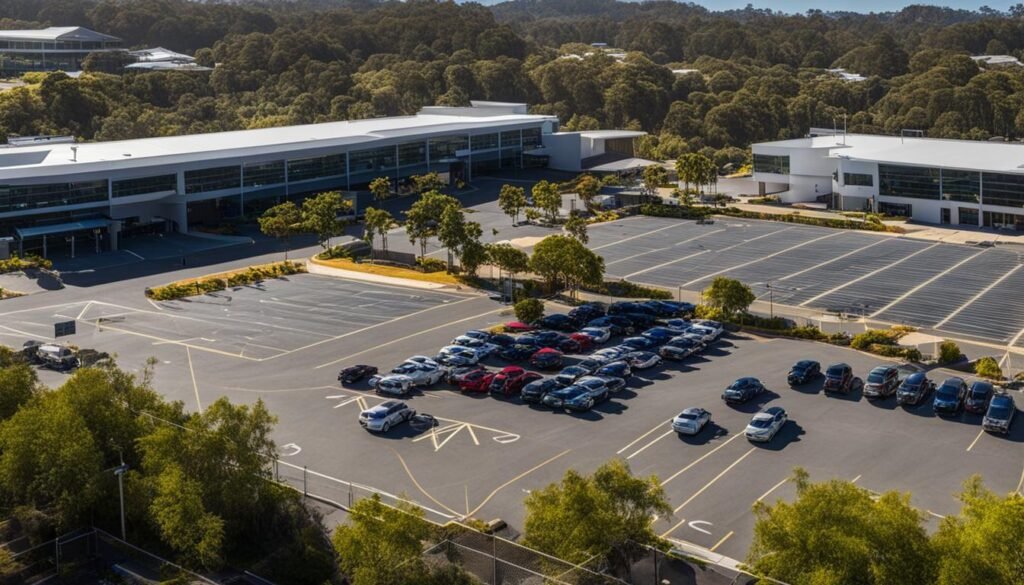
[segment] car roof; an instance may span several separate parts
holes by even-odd
[[[849,365],[843,362],[832,364],[831,364],[828,369],[836,368],[840,368],[849,369],[850,367]]]
[[[870,371],[870,373],[874,373],[883,374],[895,369],[895,367],[890,365],[881,365],[877,366]]]
[[[943,385],[950,384],[960,384],[965,383],[963,379],[959,377],[954,376],[948,378],[943,381]]]
[[[503,368],[498,372],[506,374],[511,373],[520,372],[524,370],[522,367],[518,366],[511,365]]]
[[[394,406],[402,404],[401,402],[397,401],[385,401],[367,410],[385,410],[390,408]]]
[[[794,364],[794,365],[798,367],[807,367],[818,363],[813,360],[801,360]]]
[[[706,411],[704,409],[696,407],[689,407],[682,410],[680,414],[701,414]]]
[[[919,382],[926,378],[926,374],[923,372],[915,372],[909,375],[908,375],[905,381]]]
[[[991,382],[986,381],[982,380],[977,380],[972,383],[971,388],[972,392],[975,388],[984,390],[989,391],[993,390],[993,386]]]
[[[1013,397],[1008,394],[1002,393],[996,393],[992,399],[991,404],[1001,403],[1005,403],[1008,405],[1013,405],[1015,401],[1014,401]]]

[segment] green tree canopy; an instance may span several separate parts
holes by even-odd
[[[529,267],[529,255],[522,250],[508,243],[499,243],[497,244],[487,244],[488,256],[493,264],[497,266],[502,270],[511,274],[521,273],[527,271]]]
[[[371,207],[367,207],[365,211],[365,234],[368,239],[372,247],[375,236],[379,236],[381,241],[381,248],[386,254],[388,249],[388,232],[398,224],[391,213],[384,209],[378,209]]]
[[[330,238],[339,235],[343,232],[345,221],[338,217],[350,213],[353,207],[352,201],[341,197],[341,193],[337,191],[328,191],[304,200],[302,205],[301,214],[303,229],[316,235],[319,243],[324,249],[328,248]]]
[[[531,189],[531,195],[534,202],[534,206],[546,215],[549,221],[553,223],[557,220],[558,213],[561,206],[561,197],[557,184],[543,180],[535,183]]]
[[[29,401],[36,392],[38,384],[38,379],[35,372],[28,364],[18,363],[4,367],[0,364],[0,421],[6,420],[15,414],[20,407]]]
[[[549,286],[563,285],[573,292],[581,285],[599,285],[603,281],[604,269],[603,258],[591,251],[575,238],[561,235],[552,235],[545,238],[535,246],[530,261],[530,269],[546,280]]]
[[[385,506],[378,495],[355,502],[348,514],[349,521],[337,528],[333,537],[333,543],[339,557],[342,569],[355,585],[412,585],[427,571],[421,556],[422,545],[431,532],[421,509],[401,502],[395,507]]]
[[[544,304],[540,299],[532,298],[526,298],[515,303],[514,308],[516,319],[523,323],[532,323],[540,319],[544,316]]]
[[[445,187],[444,183],[437,172],[431,172],[421,175],[414,175],[410,177],[410,181],[413,185],[416,192],[421,193],[434,190],[439,190]]]
[[[526,207],[527,201],[525,191],[522,187],[506,184],[501,187],[498,198],[498,204],[501,210],[512,219],[513,225],[517,224],[519,213]]]
[[[710,306],[717,308],[727,317],[732,317],[738,313],[745,312],[756,298],[750,287],[737,280],[722,276],[713,278],[711,285],[703,291],[704,301]]]
[[[592,208],[593,204],[593,199],[599,194],[601,187],[601,182],[592,175],[586,174],[578,178],[576,185],[576,192],[588,208]]]
[[[411,244],[419,241],[421,257],[426,255],[426,244],[430,237],[437,236],[445,210],[450,207],[460,210],[461,206],[456,198],[436,191],[429,191],[422,194],[406,213],[405,228]]]
[[[588,231],[588,222],[584,219],[580,213],[570,213],[570,215],[563,227],[565,232],[580,242],[586,245],[589,241]]]
[[[302,231],[302,213],[293,201],[287,201],[267,209],[258,219],[260,229],[263,234],[283,241],[285,245],[285,258],[287,261],[288,249],[288,241],[290,237]]]
[[[645,167],[643,171],[643,182],[645,190],[650,194],[656,194],[659,187],[667,181],[667,172],[663,166],[658,164]]]
[[[377,177],[370,182],[368,187],[375,200],[382,201],[388,198],[391,193],[391,180],[387,177]]]

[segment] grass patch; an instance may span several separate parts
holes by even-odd
[[[453,286],[468,285],[472,287],[473,283],[469,278],[459,275],[451,274],[444,272],[422,272],[415,269],[382,264],[373,264],[366,262],[355,262],[349,259],[340,258],[325,260],[315,258],[311,261],[320,265],[351,271],[389,277],[406,279]]]
[[[282,276],[306,272],[305,265],[298,262],[284,261],[261,265],[253,266],[242,269],[208,275],[196,278],[183,280],[152,288],[147,288],[145,292],[146,296],[155,300],[171,300],[225,290],[230,287],[242,286],[272,278],[278,278]]]

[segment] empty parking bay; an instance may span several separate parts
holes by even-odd
[[[1007,277],[971,302],[952,318],[937,328],[941,330],[963,335],[968,335],[1005,342],[1012,340],[1024,327],[1024,305],[1020,293],[1024,288],[1024,270],[1014,268]]]

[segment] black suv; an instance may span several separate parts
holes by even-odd
[[[897,403],[903,405],[916,405],[921,404],[934,389],[934,383],[922,372],[917,372],[908,376],[899,386],[896,394],[897,398]]]
[[[787,376],[787,381],[790,386],[795,386],[805,384],[809,382],[821,374],[821,370],[819,362],[812,360],[802,360],[793,365]]]
[[[963,379],[956,377],[951,377],[944,381],[943,383],[935,392],[933,400],[933,410],[938,414],[955,414],[959,412],[963,406],[968,390],[967,386]]]
[[[864,388],[864,396],[868,398],[882,398],[894,395],[900,383],[898,369],[894,366],[888,365],[884,365],[873,368],[868,375]]]
[[[988,409],[990,401],[994,394],[994,387],[990,382],[978,380],[971,384],[964,406],[966,411],[977,414],[985,414]]]
[[[830,365],[826,371],[824,384],[823,388],[825,392],[833,392],[847,394],[854,390],[857,385],[857,380],[853,373],[852,367],[844,363]]]

